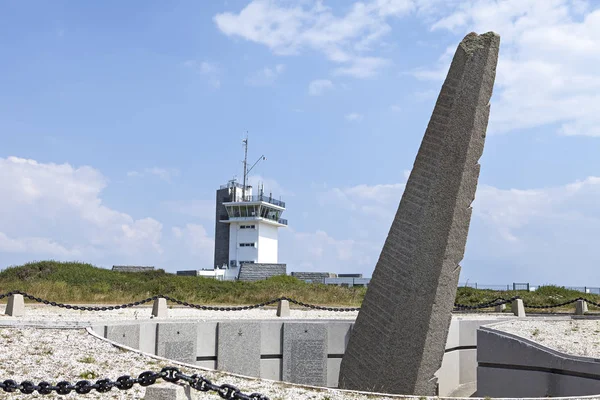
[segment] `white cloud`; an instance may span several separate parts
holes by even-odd
[[[34,160],[12,157],[0,158],[0,250],[4,263],[21,263],[38,259],[81,260],[108,267],[115,264],[161,265],[167,269],[174,267],[173,261],[187,254],[205,254],[197,260],[212,258],[212,248],[201,225],[187,225],[179,238],[173,235],[163,236],[163,224],[152,217],[135,218],[128,214],[113,209],[104,204],[101,195],[109,182],[99,171],[89,166],[75,167],[68,164],[41,163]],[[191,249],[192,245],[196,246],[193,253]],[[211,266],[211,262],[201,266]]]
[[[163,204],[169,209],[174,212],[198,218],[214,221],[215,215],[215,201],[205,200],[192,200],[188,201],[168,201]]]
[[[277,55],[294,55],[305,49],[316,50],[323,53],[330,61],[342,65],[334,71],[338,74],[364,78],[372,76],[388,65],[389,61],[381,58],[364,55],[381,42],[381,38],[391,31],[386,19],[404,15],[414,9],[412,0],[379,0],[354,3],[343,16],[335,16],[330,7],[325,6],[322,1],[298,3],[286,7],[284,3],[267,0],[254,0],[238,13],[225,12],[215,15],[214,20],[218,28],[226,35],[241,38],[267,46]]]
[[[173,227],[172,231],[175,237],[183,240],[189,253],[194,256],[200,256],[199,263],[207,267],[212,265],[213,260],[212,258],[214,250],[214,241],[212,237],[209,237],[205,229],[202,225],[194,224],[186,224],[184,228],[178,227]]]
[[[345,119],[348,121],[354,122],[355,121],[360,121],[363,119],[363,115],[358,113],[353,112],[346,115],[345,114]]]
[[[272,85],[277,79],[285,70],[285,65],[281,64],[277,64],[274,68],[266,67],[256,72],[251,76],[246,79],[246,84],[252,86],[265,86]]]
[[[333,85],[332,81],[324,79],[320,79],[318,80],[314,80],[309,83],[308,89],[309,95],[314,96],[319,96],[323,94],[327,91],[332,89]]]
[[[141,171],[128,171],[126,176],[133,178],[139,177],[143,177],[149,175],[155,176],[164,181],[171,182],[173,178],[180,175],[179,169],[170,168],[166,169],[166,168],[153,167],[151,168],[146,168]]]
[[[281,231],[281,254],[285,254],[285,260],[281,261],[288,263],[288,273],[302,271],[347,273],[352,272],[360,272],[372,268],[372,254],[376,249],[376,245],[368,241],[352,239],[336,239],[321,229],[314,232],[296,232],[293,228],[289,227]]]
[[[294,193],[281,185],[279,182],[274,179],[270,178],[257,174],[253,174],[248,176],[248,184],[253,187],[253,194],[256,195],[259,193],[259,188],[261,184],[264,186],[264,194],[268,196],[270,192],[276,200],[281,196],[292,197]]]
[[[347,76],[352,76],[358,78],[368,78],[376,75],[378,71],[391,64],[391,61],[376,57],[357,57],[347,66],[336,68],[334,71],[334,75]]]
[[[96,170],[90,167],[75,168],[68,164],[44,164],[31,160],[13,157],[0,160],[0,174],[3,183],[0,189],[0,232],[3,251],[28,254],[32,257],[41,254],[49,256],[70,257],[89,255],[96,256],[103,252],[125,257],[134,257],[145,254],[160,254],[163,250],[160,244],[162,224],[151,218],[134,219],[130,215],[113,210],[102,204],[99,194],[107,186],[107,180]]]
[[[448,30],[454,32],[484,32],[492,30],[501,35],[501,46],[490,121],[490,133],[508,131],[555,123],[559,125],[559,134],[600,136],[600,114],[595,111],[600,100],[600,71],[596,67],[600,62],[600,11],[595,3],[560,0],[539,1],[535,0],[507,0],[503,1],[471,1],[460,3],[447,3],[438,7],[438,18],[431,25],[432,30]],[[440,67],[435,70],[422,70],[415,72],[419,78],[440,80],[444,78],[456,46],[454,43],[440,59]],[[592,3],[597,9],[590,11]],[[452,4],[450,11],[447,4]]]
[[[398,112],[402,111],[402,106],[401,106],[398,104],[394,104],[390,106],[390,110],[394,112]]]
[[[188,60],[183,63],[184,66],[192,69],[198,73],[206,78],[208,83],[214,88],[216,89],[220,88],[221,84],[220,77],[220,71],[216,64],[205,61]]]
[[[537,284],[547,283],[594,286],[589,277],[594,276],[600,257],[596,250],[596,240],[600,235],[600,177],[592,177],[555,187],[532,189],[501,189],[483,184],[479,185],[473,204],[473,213],[461,279],[473,278],[484,284],[504,284],[523,279]],[[404,188],[404,183],[397,184],[359,185],[347,188],[333,188],[319,194],[322,207],[341,221],[341,230],[350,232],[342,243],[361,238],[365,266],[360,272],[369,273],[375,265],[390,225],[397,210]],[[331,245],[328,251],[328,240],[323,240],[323,253],[336,252],[339,246]],[[342,261],[330,260],[332,268],[344,271]],[[565,268],[571,266],[578,274],[565,275]],[[490,267],[482,269],[482,264]]]

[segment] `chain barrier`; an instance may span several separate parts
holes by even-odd
[[[528,308],[537,309],[544,309],[555,308],[564,306],[575,303],[580,300],[582,300],[589,304],[593,305],[600,308],[600,304],[582,297],[579,297],[579,298],[561,303],[552,305],[538,305],[524,304],[524,307]]]
[[[326,311],[343,312],[347,312],[360,311],[360,307],[328,307],[305,303],[288,297],[281,297],[253,305],[224,307],[200,305],[182,301],[166,295],[157,295],[135,302],[113,306],[80,306],[60,303],[39,298],[22,291],[14,291],[0,294],[0,300],[15,294],[20,294],[31,300],[48,305],[69,309],[87,311],[102,311],[122,309],[137,306],[162,298],[180,305],[201,310],[218,311],[240,311],[258,308],[277,303],[283,300],[287,300],[291,303],[307,308]],[[521,297],[515,296],[508,299],[499,297],[487,302],[473,305],[468,305],[456,303],[454,305],[455,310],[474,310],[494,307],[499,305],[511,303],[515,300]],[[542,309],[555,308],[565,306],[581,300],[585,301],[590,304],[600,308],[600,303],[580,297],[579,298],[562,303],[551,305],[538,305],[524,304],[525,308]]]
[[[454,306],[457,310],[471,310],[487,308],[494,307],[499,305],[511,303],[515,300],[520,298],[519,296],[515,296],[509,299],[501,298],[497,298],[488,302],[478,304],[474,305],[466,305],[455,303]],[[600,308],[600,304],[582,297],[561,303],[552,305],[534,305],[525,303],[523,304],[525,308],[540,309],[546,309],[562,307],[571,304],[578,302],[576,301],[582,300],[589,304],[590,304]]]
[[[87,311],[99,311],[116,310],[141,305],[161,298],[178,304],[184,306],[203,310],[216,311],[240,311],[263,307],[269,305],[285,300],[300,306],[313,309],[340,312],[359,311],[360,308],[327,307],[305,303],[286,297],[280,297],[262,303],[258,303],[253,305],[224,307],[202,305],[185,302],[166,295],[157,295],[135,302],[113,306],[96,306],[92,307],[72,305],[60,303],[39,298],[18,290],[0,295],[0,299],[16,294],[20,294],[31,300],[48,305],[69,309]]]
[[[60,395],[67,395],[73,391],[79,394],[86,394],[94,390],[100,393],[110,392],[114,387],[122,391],[130,389],[136,384],[145,387],[155,384],[158,379],[162,379],[168,382],[174,383],[180,380],[185,381],[193,389],[204,392],[210,391],[215,392],[223,399],[256,400],[270,400],[267,396],[259,393],[245,394],[235,386],[228,384],[216,385],[209,380],[198,374],[189,376],[182,373],[177,367],[163,367],[161,372],[145,371],[136,378],[126,375],[120,377],[114,381],[107,379],[101,379],[93,383],[87,380],[82,380],[72,384],[67,381],[62,381],[54,385],[44,381],[36,385],[30,381],[24,381],[20,384],[11,379],[0,381],[0,387],[4,392],[13,393],[19,391],[24,394],[31,394],[36,391],[42,395],[51,394],[53,391]]]
[[[455,302],[454,307],[458,310],[471,310],[487,308],[493,307],[504,304],[510,303],[515,300],[519,298],[519,296],[516,296],[509,299],[502,298],[500,297],[487,302],[474,305],[467,305],[456,303]]]

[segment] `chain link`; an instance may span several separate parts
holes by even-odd
[[[524,304],[524,307],[536,309],[544,309],[561,307],[567,305],[574,303],[580,300],[582,300],[588,303],[597,307],[600,307],[600,304],[582,297],[579,297],[579,298],[561,303],[552,305],[538,305]]]
[[[113,306],[81,306],[59,303],[39,298],[21,291],[13,291],[4,294],[0,294],[0,300],[15,294],[20,294],[31,300],[48,305],[69,309],[87,311],[105,311],[122,309],[141,305],[155,300],[159,298],[163,298],[168,301],[184,306],[201,310],[218,311],[240,311],[253,309],[267,306],[285,300],[302,307],[319,310],[339,312],[349,312],[360,311],[360,307],[328,307],[305,303],[288,297],[281,297],[253,305],[224,307],[200,305],[182,301],[166,295],[157,295],[135,302]],[[454,305],[455,310],[474,310],[494,307],[500,305],[510,303],[521,297],[515,296],[508,299],[499,297],[487,302],[473,305],[468,305],[456,303]],[[579,300],[583,300],[592,305],[600,308],[600,303],[580,297],[579,298],[558,304],[550,305],[540,305],[524,304],[525,308],[544,309],[560,307],[574,303]]]
[[[466,305],[455,303],[454,306],[457,309],[478,309],[494,307],[500,305],[504,304],[511,303],[515,300],[520,298],[519,296],[515,296],[509,299],[497,298],[488,302],[478,304],[474,305]],[[540,309],[546,309],[562,307],[576,302],[582,300],[588,303],[597,307],[600,307],[600,304],[582,297],[561,303],[550,305],[534,305],[525,303],[523,304],[525,308]]]
[[[290,302],[304,307],[321,310],[342,312],[355,311],[359,311],[361,308],[342,308],[326,307],[305,303],[286,297],[280,297],[265,302],[252,305],[227,307],[209,306],[190,303],[186,302],[164,295],[157,295],[135,302],[113,306],[91,307],[72,305],[60,303],[39,298],[22,291],[13,291],[0,295],[0,299],[16,294],[20,294],[31,300],[48,305],[69,309],[87,311],[102,311],[123,309],[136,306],[150,302],[160,298],[188,307],[202,310],[219,311],[239,311],[259,308],[286,300]]]
[[[510,303],[515,300],[519,298],[519,296],[514,296],[513,298],[507,299],[499,297],[491,301],[474,305],[467,305],[456,303],[454,305],[455,308],[461,310],[472,310],[486,308],[494,307],[500,305]]]
[[[115,388],[122,391],[131,389],[136,384],[145,387],[155,384],[158,379],[162,379],[168,382],[174,383],[181,380],[189,384],[193,389],[204,392],[214,392],[224,399],[255,400],[270,400],[267,396],[260,393],[245,394],[238,388],[229,384],[216,385],[201,375],[195,374],[191,376],[184,374],[176,367],[169,366],[164,368],[159,372],[147,371],[143,372],[136,378],[126,375],[120,377],[115,381],[108,379],[101,379],[93,383],[87,380],[82,380],[72,384],[66,380],[53,385],[45,381],[35,384],[30,381],[24,381],[20,384],[13,380],[0,381],[0,390],[9,393],[15,393],[19,391],[24,394],[31,394],[35,392],[44,395],[54,392],[60,395],[66,395],[74,391],[78,394],[87,394],[94,390],[100,393],[106,393]]]

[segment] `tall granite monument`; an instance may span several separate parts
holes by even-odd
[[[339,388],[378,392],[423,395],[435,395],[437,387],[436,371],[441,367],[458,283],[460,269],[459,262],[463,259],[480,167],[478,161],[483,151],[499,49],[500,37],[492,31],[481,35],[470,33],[459,44],[438,98],[397,211],[372,277],[342,360],[339,379]]]

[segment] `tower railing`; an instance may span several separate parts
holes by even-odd
[[[272,204],[280,207],[285,208],[285,202],[275,199],[270,196],[262,195],[254,195],[252,196],[246,196],[236,201],[241,202],[241,201],[246,202],[256,202],[260,201]]]

